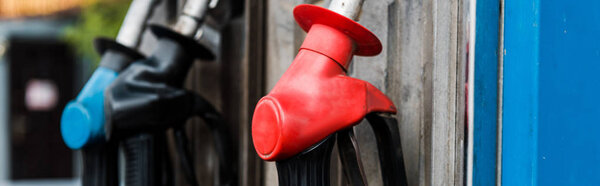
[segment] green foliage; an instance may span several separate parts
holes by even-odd
[[[75,24],[66,28],[64,34],[64,39],[74,47],[79,55],[85,58],[92,60],[97,64],[99,62],[100,56],[95,51],[93,47],[93,39],[100,36],[111,38],[115,38],[118,33],[121,24],[125,16],[131,0],[99,0],[81,9],[81,14]]]

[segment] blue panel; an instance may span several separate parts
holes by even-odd
[[[504,64],[503,121],[502,172],[502,185],[537,185],[537,154],[538,112],[538,86],[539,46],[539,0],[505,0],[504,39],[504,45],[505,49]]]
[[[497,141],[497,106],[498,58],[499,10],[499,5],[498,0],[481,0],[477,2],[476,27],[475,60],[474,109],[474,131],[473,150],[474,154],[473,165],[473,184],[477,186],[483,186],[494,185],[496,180],[496,167]]]
[[[579,1],[555,0],[544,0],[541,5],[540,54],[539,114],[538,179],[540,185],[600,185],[600,132],[600,79],[598,75],[600,71],[600,1],[595,0]]]

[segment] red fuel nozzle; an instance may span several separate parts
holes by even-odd
[[[273,90],[259,101],[255,109],[252,124],[252,135],[255,148],[260,157],[266,160],[274,161],[288,158],[306,149],[337,131],[354,125],[360,122],[367,113],[376,112],[396,113],[396,109],[392,101],[376,88],[368,82],[347,76],[347,69],[353,55],[370,56],[380,54],[382,47],[377,37],[364,27],[350,19],[327,9],[312,5],[299,5],[294,10],[294,16],[299,25],[308,33],[294,61],[275,86]]]

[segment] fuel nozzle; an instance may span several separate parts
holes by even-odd
[[[102,57],[99,65],[76,98],[67,104],[62,114],[61,121],[61,131],[62,137],[66,145],[73,150],[77,150],[81,149],[83,162],[81,185],[86,186],[118,186],[118,142],[105,140],[104,126],[105,122],[104,103],[104,93],[107,87],[118,77],[119,73],[129,66],[133,61],[144,58],[144,56],[135,51],[139,45],[142,33],[145,29],[146,22],[158,0],[134,0],[131,4],[116,39],[116,41],[104,38],[99,38],[94,41],[95,48]]]
[[[312,5],[299,5],[294,10],[294,16],[301,28],[308,32],[304,42],[292,64],[277,83],[271,92],[260,100],[256,107],[252,123],[252,129],[254,144],[260,157],[266,160],[278,160],[288,158],[300,152],[337,131],[354,125],[361,121],[368,112],[381,112],[396,113],[396,108],[389,98],[368,82],[347,76],[347,70],[353,55],[370,56],[379,54],[382,48],[381,43],[374,34],[356,22],[342,15],[327,9]]]
[[[137,61],[132,64],[110,85],[105,93],[105,113],[107,119],[105,129],[108,138],[119,139],[124,147],[126,174],[126,185],[157,185],[162,182],[158,170],[164,161],[157,158],[164,149],[164,144],[154,143],[158,141],[164,141],[163,137],[166,129],[170,128],[174,129],[177,152],[188,181],[192,186],[197,184],[188,147],[182,126],[188,118],[197,116],[203,119],[208,126],[214,139],[216,151],[219,157],[219,178],[216,182],[222,185],[235,185],[237,176],[235,155],[228,129],[224,123],[221,115],[206,99],[190,91],[183,88],[184,82],[190,68],[195,60],[211,61],[215,59],[215,55],[205,46],[194,40],[200,36],[211,36],[199,30],[203,28],[204,18],[208,8],[209,0],[187,0],[183,10],[175,25],[171,28],[154,25],[150,27],[153,34],[158,37],[157,47],[147,59]]]
[[[294,17],[300,27],[308,33],[295,59],[269,94],[260,99],[254,111],[252,123],[252,135],[255,148],[261,158],[268,161],[276,161],[280,185],[298,186],[303,185],[329,185],[329,162],[333,145],[337,139],[341,159],[346,177],[351,185],[365,185],[365,180],[356,143],[351,132],[352,128],[366,118],[371,124],[376,134],[385,185],[406,185],[399,132],[395,118],[388,115],[396,114],[396,107],[388,97],[370,83],[347,76],[348,69],[353,56],[373,56],[379,54],[382,49],[381,43],[375,35],[355,21],[359,16],[363,0],[332,0],[328,10],[314,5],[299,5],[294,10]]]
[[[69,148],[76,150],[88,145],[104,141],[104,125],[105,121],[103,104],[104,98],[103,94],[106,87],[116,79],[119,73],[134,61],[145,57],[136,51],[148,18],[151,14],[153,8],[156,4],[158,0],[134,0],[131,4],[121,28],[115,41],[109,39],[103,38],[96,39],[94,43],[96,49],[102,56],[99,66],[94,72],[79,94],[76,99],[68,103],[63,112],[61,120],[61,133],[64,141]]]
[[[198,99],[203,99],[182,87],[189,70],[195,59],[201,59],[205,61],[214,60],[215,56],[210,50],[196,41],[194,37],[200,27],[208,6],[209,0],[195,0],[186,2],[182,13],[178,18],[177,24],[171,28],[155,25],[150,26],[151,32],[159,38],[157,47],[147,59],[138,61],[130,65],[108,89],[105,95],[105,110],[107,119],[105,129],[108,139],[113,135],[125,136],[145,131],[161,130],[171,127],[173,123],[182,123],[192,116]]]

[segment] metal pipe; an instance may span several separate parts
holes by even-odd
[[[145,28],[146,21],[151,14],[153,7],[157,2],[157,0],[134,0],[130,5],[127,13],[125,17],[116,39],[117,42],[123,45],[133,49],[137,48],[140,42],[142,34]]]
[[[180,34],[186,36],[191,37],[195,35],[203,20],[209,7],[210,0],[187,0],[183,8],[182,13],[179,17],[173,29]]]
[[[359,19],[363,2],[365,1],[363,0],[332,0],[328,8],[330,10],[356,21]]]

